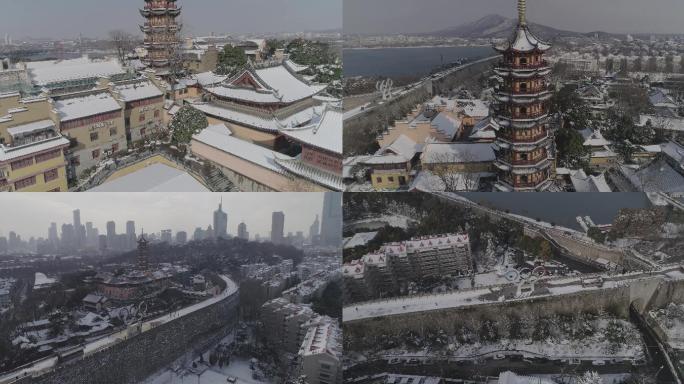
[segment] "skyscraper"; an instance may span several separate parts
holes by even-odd
[[[283,212],[273,212],[272,217],[271,242],[275,244],[280,244],[284,242],[284,223],[285,217]]]
[[[167,229],[165,230],[161,230],[161,240],[162,242],[166,242],[170,244],[174,241],[172,241],[173,238],[171,229]]]
[[[316,219],[315,220],[310,227],[309,232],[309,237],[311,244],[317,244],[318,242],[320,224],[319,219],[319,215],[316,215]]]
[[[178,231],[176,234],[176,243],[181,244],[185,244],[187,241],[187,233],[184,231]]]
[[[222,198],[218,208],[213,214],[213,218],[214,238],[227,238],[227,229],[228,215],[222,209]]]
[[[82,247],[85,243],[86,232],[84,227],[81,224],[80,209],[73,210],[73,223],[75,243],[76,247]]]
[[[320,237],[320,242],[322,245],[333,246],[340,246],[342,239],[342,193],[329,192],[324,194],[324,199]]]
[[[249,240],[249,234],[247,231],[247,227],[245,223],[243,222],[241,222],[238,226],[238,238],[242,239]]]
[[[57,224],[54,222],[52,222],[49,228],[48,233],[48,240],[51,244],[53,246],[57,246],[59,242],[58,232],[57,231]]]
[[[135,222],[130,220],[126,222],[127,247],[127,249],[132,249],[134,248],[136,243],[136,239]]]
[[[108,221],[106,225],[107,237],[107,248],[111,250],[116,248],[116,225],[114,221]]]
[[[554,143],[549,134],[549,101],[552,96],[548,83],[551,67],[542,55],[552,46],[541,41],[530,32],[526,20],[526,0],[518,0],[518,24],[512,37],[503,45],[494,48],[503,55],[503,62],[493,71],[502,79],[494,95],[495,101],[496,122],[500,125],[494,146],[496,158],[497,178],[495,189],[505,191],[544,191],[551,185],[552,160],[555,155]]]

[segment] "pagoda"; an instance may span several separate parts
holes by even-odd
[[[497,180],[495,188],[501,191],[544,191],[551,185],[553,145],[549,132],[549,101],[552,95],[548,79],[551,69],[543,54],[552,47],[535,37],[529,29],[526,20],[526,0],[518,0],[518,24],[512,37],[504,45],[493,47],[504,56],[494,71],[502,80],[496,88],[494,109],[496,121],[500,126],[494,146],[496,156]]]
[[[146,4],[144,8],[140,10],[141,15],[147,20],[140,28],[145,35],[144,41],[144,45],[147,50],[147,56],[142,59],[143,63],[148,66],[159,69],[170,66],[171,57],[175,49],[180,44],[180,32],[181,26],[177,23],[176,18],[181,14],[181,7],[176,6],[176,0],[145,0]]]
[[[137,262],[139,270],[144,271],[148,271],[150,266],[149,263],[149,257],[148,242],[144,235],[145,234],[141,234],[137,241],[138,245],[137,249],[138,251],[138,258]]]

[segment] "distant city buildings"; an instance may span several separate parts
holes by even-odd
[[[272,216],[271,235],[271,241],[275,244],[282,244],[284,241],[284,234],[285,216],[283,212],[273,212]]]
[[[238,238],[246,240],[249,240],[249,233],[247,230],[247,225],[243,222],[241,222],[238,226],[238,230],[237,235],[238,233]]]
[[[228,219],[228,215],[222,209],[222,199],[218,208],[213,214],[213,227],[215,232],[214,235],[215,238],[225,238],[228,236],[227,231]]]

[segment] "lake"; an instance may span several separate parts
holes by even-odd
[[[491,47],[485,46],[474,47],[470,46],[462,46],[458,47],[417,47],[365,49],[343,49],[344,77],[363,76],[369,77],[374,76],[401,77],[413,76],[422,77],[429,74],[433,70],[447,64],[454,62],[459,59],[466,58],[473,60],[497,54]]]
[[[644,208],[652,205],[644,193],[462,193],[462,195],[475,202],[482,203],[517,214],[571,228],[581,230],[576,218],[578,216],[590,216],[595,224],[610,224],[621,208]]]

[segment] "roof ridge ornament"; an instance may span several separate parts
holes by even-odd
[[[526,0],[518,0],[518,21],[520,26],[526,26],[527,22],[526,21]]]

